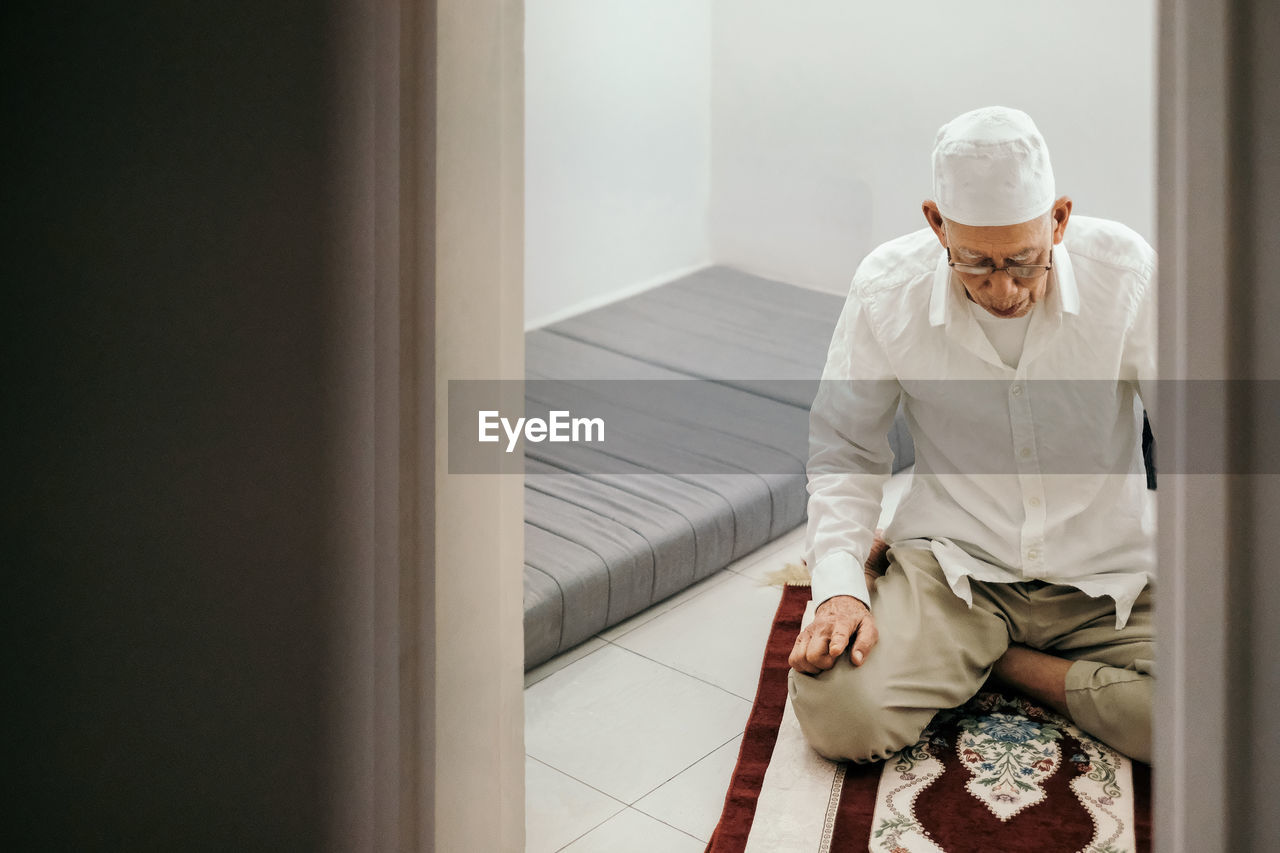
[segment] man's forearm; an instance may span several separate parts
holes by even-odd
[[[847,593],[865,602],[870,598],[862,568],[874,542],[873,528],[879,516],[884,486],[890,476],[893,453],[887,436],[903,392],[888,359],[871,329],[855,282],[835,330],[821,382],[810,412],[810,455],[806,467],[809,494],[806,557],[812,571],[814,600],[820,603],[824,598]]]

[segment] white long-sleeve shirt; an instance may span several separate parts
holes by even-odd
[[[1156,360],[1155,253],[1141,237],[1119,222],[1072,215],[1062,242],[1054,247],[1046,295],[1033,311],[1017,368],[1004,364],[972,314],[964,287],[953,275],[937,237],[927,228],[879,246],[859,266],[833,336],[822,381],[811,411],[806,553],[817,603],[842,593],[870,602],[863,571],[891,462],[887,433],[900,401],[916,448],[912,485],[884,535],[891,544],[930,547],[955,593],[972,605],[969,578],[1003,583],[1040,579],[1115,598],[1118,628],[1124,625],[1139,592],[1154,576],[1154,493],[1147,490],[1141,450],[1142,393],[1150,410]]]

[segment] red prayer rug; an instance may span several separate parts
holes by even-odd
[[[797,631],[813,617],[809,586],[785,586],[766,647],[759,686],[721,816],[707,853],[833,853],[868,850],[889,853],[992,853],[1067,853],[1149,853],[1151,845],[1149,769],[1088,736],[1064,718],[1017,695],[986,689],[960,708],[939,713],[917,743],[885,761],[864,765],[830,762],[816,754],[803,740],[787,694],[787,659]]]

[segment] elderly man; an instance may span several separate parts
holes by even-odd
[[[798,636],[790,656],[789,690],[800,726],[813,749],[832,760],[878,760],[914,742],[938,710],[964,704],[992,674],[1072,719],[1078,726],[1136,759],[1150,761],[1153,678],[1151,587],[1154,577],[1154,509],[1143,471],[1141,394],[1155,374],[1155,253],[1137,233],[1113,221],[1072,215],[1071,198],[1057,195],[1046,144],[1029,116],[1016,110],[992,106],[963,114],[940,128],[933,152],[934,199],[922,204],[928,227],[877,247],[859,266],[834,334],[821,387],[812,410],[806,561],[811,568],[816,617]],[[869,591],[863,572],[891,459],[886,433],[900,402],[917,448],[913,483],[887,531],[889,567]]]

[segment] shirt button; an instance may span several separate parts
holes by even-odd
[[[1030,560],[1035,560],[1038,558],[1039,554],[1037,550],[1032,549],[1027,552],[1027,558]]]
[[[1023,390],[1021,385],[1012,385],[1011,392],[1013,396],[1020,396]]]
[[[1031,448],[1025,447],[1020,450],[1020,457],[1027,458],[1031,456]]]
[[[1036,507],[1040,506],[1041,502],[1040,498],[1034,496],[1029,499],[1028,503],[1032,506]]]

